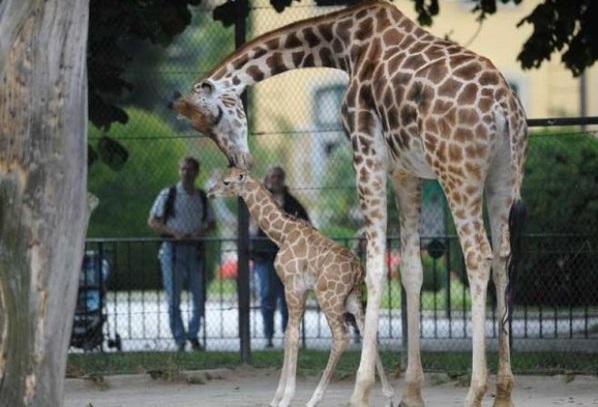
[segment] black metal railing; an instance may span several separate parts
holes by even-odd
[[[594,237],[582,236],[528,235],[525,240],[526,258],[516,282],[512,332],[515,348],[540,350],[547,349],[577,350],[595,347],[598,330],[598,294],[592,289],[598,282],[598,252]],[[104,314],[104,349],[119,348],[125,351],[175,349],[169,330],[164,294],[161,287],[156,257],[160,240],[147,239],[89,239],[86,245],[87,253],[96,253],[107,260],[110,270],[102,297]],[[424,283],[421,300],[421,330],[422,346],[432,350],[449,351],[469,346],[470,331],[470,298],[457,239],[453,236],[426,237],[428,244],[422,247],[424,270]],[[209,239],[205,245],[206,269],[204,286],[206,290],[206,317],[199,334],[208,350],[239,350],[238,322],[240,317],[237,286],[236,241],[224,239]],[[398,271],[398,238],[392,236],[388,241],[387,265],[389,270],[380,313],[379,336],[382,347],[398,348],[402,343],[401,287]],[[302,325],[302,345],[306,348],[325,348],[329,346],[330,334],[326,321],[314,298],[309,297]],[[264,345],[255,281],[251,273],[249,316],[252,348],[261,349]],[[497,338],[501,318],[495,315],[494,294],[490,286],[486,332],[490,342]],[[275,340],[282,348],[282,333],[277,315]],[[190,311],[190,300],[184,293],[182,307],[184,315]],[[357,239],[338,239],[348,247],[357,247]],[[430,257],[430,241],[444,249]]]

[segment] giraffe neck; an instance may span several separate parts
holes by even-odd
[[[377,36],[381,41],[382,32],[390,25],[414,26],[412,22],[405,17],[394,6],[382,1],[373,1],[344,9],[334,13],[297,22],[257,37],[227,57],[203,78],[222,83],[228,88],[234,88],[239,95],[246,87],[289,70],[313,67],[326,67],[339,69],[351,74],[355,67],[370,48],[373,38]]]
[[[252,218],[257,221],[260,228],[270,239],[280,247],[283,242],[284,237],[288,235],[287,230],[289,223],[289,217],[280,206],[269,191],[259,182],[254,179],[248,179],[243,190],[239,195],[245,202]]]

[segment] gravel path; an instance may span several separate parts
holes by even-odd
[[[66,379],[64,407],[267,407],[273,395],[278,381],[279,370],[242,367],[234,370],[217,370],[176,373],[168,372],[153,372],[154,379],[149,374],[109,376],[104,378]],[[515,407],[569,406],[574,407],[598,407],[598,377],[588,376],[517,376],[514,397]],[[462,406],[468,385],[450,379],[444,374],[427,374],[424,395],[427,407]],[[333,380],[320,406],[325,407],[347,406],[353,388],[353,378]],[[293,406],[303,406],[309,399],[319,377],[299,377]],[[379,385],[371,393],[370,400],[371,406],[385,406]],[[397,394],[393,399],[395,406],[399,403],[403,380],[395,378],[391,380]],[[493,376],[490,389],[484,401],[484,407],[493,405]]]

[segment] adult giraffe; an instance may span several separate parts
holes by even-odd
[[[520,102],[503,77],[489,60],[451,42],[435,37],[404,16],[396,7],[384,1],[372,1],[322,16],[300,21],[259,36],[231,54],[194,85],[190,93],[174,101],[173,108],[189,120],[193,128],[212,138],[226,155],[231,165],[246,169],[252,165],[248,149],[246,119],[239,96],[246,87],[288,70],[311,67],[330,67],[347,71],[349,79],[341,110],[342,124],[353,148],[353,162],[361,208],[365,219],[367,243],[366,279],[368,298],[362,354],[351,402],[355,406],[367,406],[369,393],[374,381],[377,324],[385,270],[384,258],[387,221],[386,181],[392,181],[400,214],[401,242],[400,279],[407,294],[408,326],[408,361],[401,407],[424,406],[421,392],[423,377],[419,346],[419,302],[423,276],[420,255],[419,217],[422,179],[438,179],[449,203],[464,256],[472,300],[472,376],[465,407],[479,407],[487,388],[487,368],[485,356],[485,304],[490,271],[497,291],[497,311],[503,322],[498,341],[499,361],[494,407],[512,407],[511,393],[514,381],[510,364],[507,317],[509,309],[506,295],[508,282],[507,263],[512,267],[516,246],[511,243],[517,235],[512,229],[523,221],[524,209],[520,194],[527,143],[526,118]],[[482,215],[485,192],[492,235],[492,249],[488,240]]]

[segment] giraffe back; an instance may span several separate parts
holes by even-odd
[[[358,258],[347,248],[325,236],[315,228],[299,220],[293,222],[281,246],[274,264],[285,286],[315,291],[316,294],[328,291],[333,292],[342,299],[346,298],[351,292],[360,290],[364,280],[364,271]],[[345,304],[342,300],[339,304]]]

